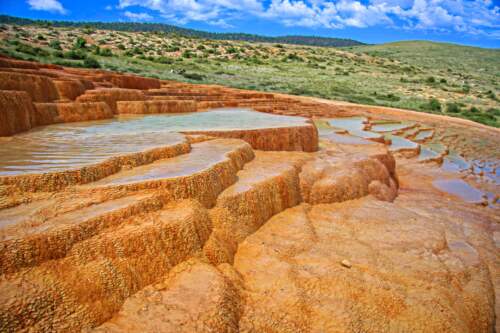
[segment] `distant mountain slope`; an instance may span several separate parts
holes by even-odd
[[[446,70],[448,71],[452,70],[466,74],[481,75],[481,73],[488,75],[497,75],[500,71],[500,49],[493,49],[474,47],[448,43],[416,40],[414,41],[405,41],[373,45],[356,46],[348,49],[353,51],[365,53],[373,56],[393,59],[404,62],[411,65],[427,68]]]
[[[0,15],[0,23],[21,25],[50,24],[56,27],[91,27],[96,29],[137,32],[151,32],[155,31],[168,33],[172,33],[184,36],[217,40],[231,40],[257,42],[292,44],[331,47],[342,47],[363,45],[365,44],[355,40],[349,39],[309,36],[287,36],[273,37],[249,34],[241,33],[216,33],[183,28],[172,25],[156,23],[118,22],[83,22],[61,21],[52,21],[34,20],[4,15]]]

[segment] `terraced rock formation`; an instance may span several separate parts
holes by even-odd
[[[0,331],[125,332],[491,332],[499,329],[500,303],[500,220],[498,211],[500,153],[493,139],[499,130],[433,117],[420,119],[417,114],[360,106],[339,106],[335,102],[149,79],[106,72],[64,68],[2,58],[0,62],[0,106],[0,289]],[[436,186],[442,180],[462,182],[479,193],[480,201],[454,193],[453,185]],[[478,138],[485,142],[473,150]]]

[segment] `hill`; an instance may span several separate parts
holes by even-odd
[[[273,37],[242,33],[217,33],[183,28],[172,25],[157,23],[117,22],[82,22],[60,21],[52,21],[34,20],[4,15],[0,15],[0,23],[22,25],[33,25],[63,27],[90,28],[106,30],[137,32],[161,32],[169,34],[176,34],[181,36],[207,39],[220,40],[248,41],[253,42],[276,43],[333,47],[339,47],[363,45],[361,42],[349,39],[309,36],[287,36]]]
[[[87,27],[58,27],[43,25],[17,25],[5,24],[0,26],[0,53],[17,58],[78,67],[96,67],[163,79],[230,86],[236,88],[312,96],[363,104],[387,106],[465,118],[493,126],[500,126],[500,89],[498,80],[500,64],[499,51],[448,44],[416,41],[367,46],[355,46],[343,48],[321,47],[275,43],[218,40],[154,32],[135,32],[104,30]]]

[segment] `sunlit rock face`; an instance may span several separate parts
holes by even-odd
[[[498,212],[500,151],[494,140],[499,130],[430,115],[306,98],[144,78],[129,75],[40,64],[0,57],[0,312],[0,332],[38,332],[440,332],[489,333],[500,329],[497,322],[500,315],[500,220]]]

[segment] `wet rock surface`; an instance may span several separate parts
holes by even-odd
[[[0,331],[121,332],[488,332],[499,331],[500,301],[500,219],[498,213],[500,151],[494,141],[498,130],[447,119],[399,111],[273,94],[156,80],[107,72],[66,68],[0,58],[2,84],[0,94],[0,235]],[[233,112],[210,109],[231,106]]]

